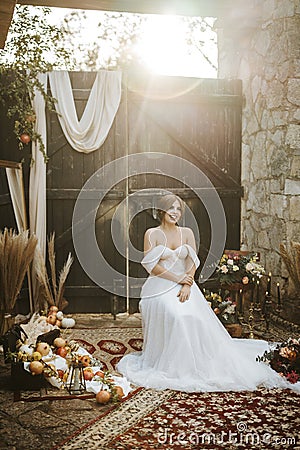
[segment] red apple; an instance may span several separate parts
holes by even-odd
[[[63,378],[65,372],[63,370],[59,369],[57,369],[57,372],[60,379],[64,379]]]
[[[91,381],[93,378],[94,377],[94,373],[91,371],[85,370],[83,371],[84,375],[84,379],[87,381]]]
[[[20,136],[20,139],[22,143],[27,144],[31,141],[31,140],[30,136],[26,133],[22,133]]]
[[[99,378],[104,378],[105,375],[104,372],[103,372],[99,370],[99,372],[98,370],[95,374],[95,376],[101,377]]]
[[[64,347],[59,347],[58,349],[57,347],[56,354],[64,358],[66,357],[67,353],[68,353],[66,348]]]

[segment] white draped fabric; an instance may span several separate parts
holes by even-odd
[[[29,188],[29,222],[30,230],[37,236],[39,249],[45,259],[46,249],[46,164],[38,142],[34,141],[32,143],[32,157],[34,162],[31,167],[30,171]],[[36,90],[34,98],[32,100],[32,105],[36,115],[35,129],[41,136],[46,149],[47,136],[46,131],[45,101],[40,91]],[[34,269],[34,263],[33,261],[32,286],[35,303],[37,302],[38,284]],[[47,88],[47,74],[39,74],[39,80],[45,91]]]
[[[27,229],[27,220],[26,209],[24,200],[24,193],[23,178],[22,169],[10,168],[6,168],[6,173],[8,181],[9,189],[12,202],[13,208],[18,230],[20,232]]]
[[[56,107],[60,123],[66,138],[72,147],[79,152],[89,153],[100,148],[108,134],[113,122],[121,100],[121,72],[101,71],[97,73],[85,110],[80,120],[78,120],[68,71],[55,71],[50,73],[39,75],[39,80],[46,92],[47,86],[47,78],[49,77],[52,95],[57,101]],[[37,237],[40,250],[45,259],[46,249],[46,164],[42,153],[39,148],[39,143],[32,141],[32,153],[33,163],[30,170],[29,191],[29,228]],[[20,194],[20,181],[14,169],[7,169],[7,173],[12,200],[17,223],[19,230],[25,227],[22,202]],[[41,135],[47,154],[47,144],[45,102],[44,98],[40,92],[36,90],[32,103],[36,116],[35,131]],[[38,285],[34,272],[32,276],[34,298],[37,303]]]
[[[78,118],[75,106],[70,79],[67,71],[54,72],[49,73],[49,78],[52,94],[58,101],[56,105],[56,109],[58,113],[58,117],[66,138],[71,146],[79,152],[88,153],[99,149],[105,140],[111,127],[120,103],[121,97],[121,72],[115,71],[99,71],[96,76],[86,107],[80,120]]]

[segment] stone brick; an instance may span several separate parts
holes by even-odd
[[[300,106],[300,79],[296,79],[294,78],[288,80],[288,88],[287,97],[290,103],[294,104],[295,105]]]
[[[269,109],[281,107],[284,102],[283,100],[284,98],[284,88],[283,84],[276,80],[275,80],[271,82],[270,81],[268,91],[266,94],[266,102],[267,106]]]
[[[291,177],[298,177],[300,183],[300,155],[296,155],[298,156],[294,156],[292,160],[291,169],[290,173]]]
[[[285,186],[284,193],[288,195],[300,195],[300,184],[298,180],[285,179]]]
[[[270,200],[271,206],[270,204],[271,214],[275,215],[279,218],[284,218],[285,213],[287,206],[287,197],[284,195],[274,195],[274,194],[270,196]]]
[[[288,127],[286,137],[286,144],[290,146],[290,148],[295,149],[296,149],[300,148],[300,125],[296,124],[290,124]]]
[[[300,196],[295,196],[290,199],[290,206],[289,210],[290,214],[290,220],[300,221]]]

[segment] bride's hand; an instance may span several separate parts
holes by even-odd
[[[194,280],[193,276],[186,274],[183,275],[185,276],[182,276],[178,282],[179,284],[191,286],[193,284]]]
[[[180,290],[177,295],[178,298],[179,296],[179,301],[182,302],[184,302],[188,300],[190,295],[190,286],[186,285],[184,285]]]

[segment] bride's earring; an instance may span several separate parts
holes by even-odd
[[[152,209],[152,215],[155,220],[157,219],[157,210],[154,206]]]

